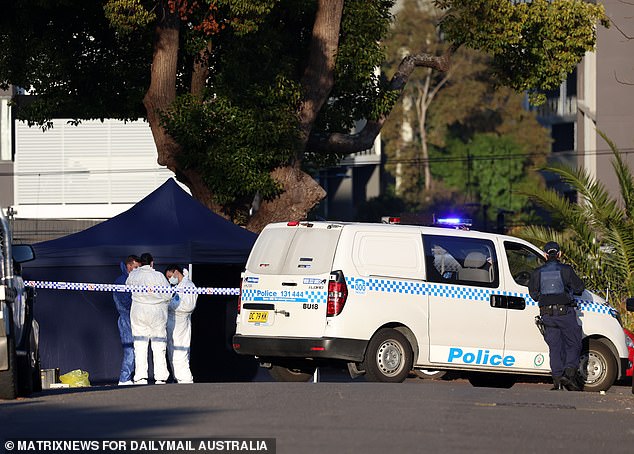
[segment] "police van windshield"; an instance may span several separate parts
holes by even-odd
[[[523,286],[528,286],[531,272],[536,268],[544,264],[545,263],[545,259],[542,254],[538,253],[534,250],[524,245],[509,241],[505,241],[504,244],[505,249],[510,271],[516,283]]]

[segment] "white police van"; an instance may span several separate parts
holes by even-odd
[[[537,303],[530,298],[527,287],[530,272],[544,262],[544,256],[538,248],[518,238],[474,231],[416,226],[333,222],[291,222],[270,224],[260,234],[252,250],[242,277],[240,302],[233,348],[237,353],[256,356],[278,381],[306,381],[321,364],[347,364],[352,376],[363,374],[371,381],[402,382],[412,369],[457,370],[466,371],[473,385],[511,386],[517,374],[550,375],[548,348],[535,322],[538,311]],[[577,299],[579,320],[583,328],[584,343],[582,371],[586,378],[585,389],[591,391],[607,390],[617,378],[623,377],[628,366],[628,352],[617,312],[596,295],[586,291]]]

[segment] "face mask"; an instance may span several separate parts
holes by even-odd
[[[169,283],[172,285],[177,285],[179,282],[177,277],[173,275],[173,276],[169,278]]]

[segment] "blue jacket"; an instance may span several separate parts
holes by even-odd
[[[117,309],[120,315],[129,315],[131,307],[132,301],[132,294],[129,292],[113,292],[113,298]],[[121,261],[120,266],[122,273],[113,283],[120,285],[125,285],[128,275],[127,269],[125,263]]]

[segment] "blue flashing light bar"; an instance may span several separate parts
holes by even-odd
[[[452,227],[459,228],[463,228],[472,226],[472,220],[464,218],[456,217],[448,217],[446,218],[435,218],[434,224],[442,226]]]

